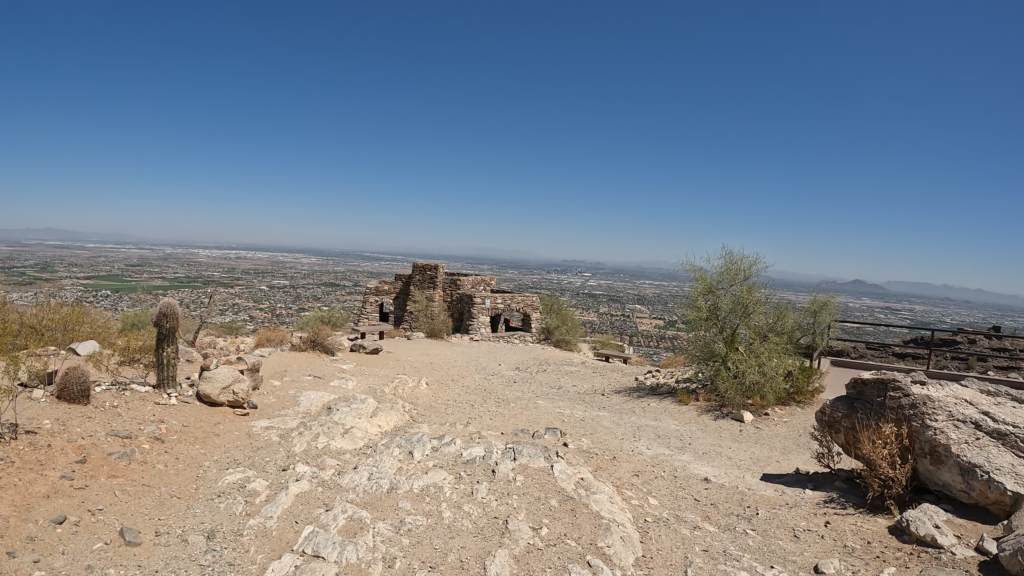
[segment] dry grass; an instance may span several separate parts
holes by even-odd
[[[260,329],[255,335],[254,344],[254,348],[276,348],[287,345],[291,343],[291,333],[284,327],[275,326]]]
[[[319,352],[329,356],[335,356],[336,350],[329,344],[329,340],[333,335],[332,329],[325,325],[321,325],[316,327],[300,338],[299,344],[295,349],[301,352]]]
[[[642,356],[638,355],[628,360],[628,365],[633,366],[650,366],[651,364],[649,360]]]
[[[684,356],[679,354],[673,354],[663,359],[659,364],[659,368],[666,369],[682,368],[686,366],[686,360]]]
[[[857,471],[869,501],[881,498],[885,506],[895,514],[899,513],[900,507],[904,505],[915,485],[914,469],[914,439],[906,422],[890,416],[881,418],[859,420],[854,431],[855,450],[852,456],[864,466]]]
[[[55,398],[60,401],[72,404],[87,405],[90,403],[91,395],[91,376],[87,369],[79,366],[72,366],[65,369],[61,374],[56,384]]]
[[[844,456],[842,450],[832,439],[826,430],[815,422],[812,428],[810,435],[811,439],[815,442],[815,446],[813,456],[816,462],[822,467],[832,472],[836,471]]]

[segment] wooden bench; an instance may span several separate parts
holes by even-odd
[[[632,354],[624,353],[612,350],[597,350],[594,355],[603,356],[606,362],[610,362],[610,358],[621,359],[623,364],[628,364],[628,361],[636,356],[636,354]]]
[[[366,339],[367,333],[378,332],[379,334],[379,340],[384,340],[386,332],[395,328],[388,324],[378,324],[376,325],[369,325],[357,326],[352,329],[360,334],[360,339]]]

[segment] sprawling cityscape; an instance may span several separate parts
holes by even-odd
[[[218,295],[212,323],[239,323],[248,331],[274,325],[291,326],[306,312],[335,305],[356,311],[367,284],[408,269],[418,257],[368,253],[206,247],[37,242],[9,242],[0,246],[0,287],[14,303],[28,303],[42,296],[78,302],[116,313],[153,307],[161,295],[172,293],[189,315],[198,316],[206,307],[212,292]],[[498,276],[500,287],[523,292],[558,295],[575,307],[588,335],[610,334],[653,361],[680,350],[684,335],[677,307],[687,289],[685,278],[675,270],[652,268],[614,268],[598,264],[563,266],[541,263],[472,259],[442,259],[450,270]],[[1024,330],[1024,309],[943,299],[912,298],[905,295],[838,295],[845,319],[880,323],[982,329],[998,324],[1007,331]],[[843,327],[847,336],[895,341],[915,335],[900,330]],[[781,296],[796,302],[808,299],[815,286],[775,281]]]

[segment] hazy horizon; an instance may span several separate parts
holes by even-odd
[[[125,239],[96,239],[97,245],[106,242],[134,245],[149,243],[156,246],[167,245],[201,248],[208,247],[304,252],[374,253],[410,259],[420,258],[485,260],[554,265],[579,265],[606,266],[610,268],[661,269],[668,271],[678,271],[683,261],[652,260],[626,261],[608,261],[574,258],[554,258],[528,252],[494,249],[483,246],[468,250],[453,247],[428,250],[413,248],[384,248],[372,246],[293,245],[258,242],[203,241],[198,239],[129,237]],[[947,283],[939,283],[903,278],[878,279],[827,275],[808,271],[783,270],[772,264],[767,275],[782,281],[812,284],[828,281],[846,282],[853,280],[861,280],[875,284],[894,282],[918,282],[955,288],[980,289],[994,293],[1024,298],[1024,294],[1005,293],[976,286]],[[88,240],[60,240],[55,238],[45,239],[27,239],[27,242],[54,243],[82,243]],[[103,233],[55,229],[61,232],[81,232],[85,234],[99,234]],[[10,230],[0,228],[0,245],[4,240],[3,233]],[[52,228],[37,228],[32,230],[47,230]]]
[[[0,61],[0,229],[52,228],[128,234],[147,238],[348,250],[461,254],[491,251],[613,263],[672,261],[729,246],[762,253],[781,270],[845,279],[921,281],[1022,295],[1024,274],[1019,253],[1024,174],[1024,83],[1016,57],[1024,52],[1023,5],[814,3],[712,5],[591,3],[491,5],[452,3],[374,5],[177,2],[170,4],[5,3],[0,9],[0,52],[14,56]]]

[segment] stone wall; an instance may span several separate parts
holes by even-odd
[[[461,332],[465,334],[492,334],[492,318],[497,317],[497,332],[504,332],[504,317],[513,313],[520,313],[523,317],[523,329],[527,332],[535,332],[543,323],[539,296],[531,294],[520,294],[496,292],[481,292],[462,295],[460,301],[464,316],[464,320]]]
[[[396,274],[393,281],[382,281],[366,286],[361,310],[358,319],[360,325],[380,323],[379,314],[382,302],[390,309],[390,323],[393,327],[415,330],[415,316],[408,309],[409,300],[414,292],[424,292],[429,299],[442,305],[452,317],[454,333],[473,334],[488,334],[492,332],[491,318],[497,316],[498,332],[505,332],[503,321],[506,314],[518,313],[523,315],[523,330],[531,332],[540,326],[541,318],[539,299],[536,295],[511,293],[497,289],[497,277],[446,272],[444,264],[414,263],[410,274]]]

